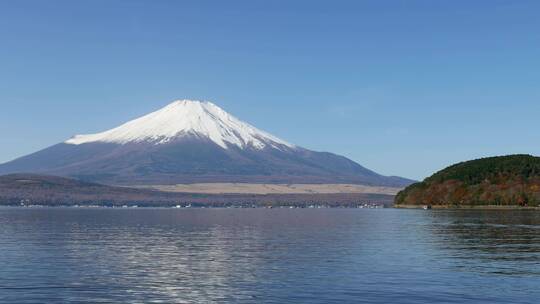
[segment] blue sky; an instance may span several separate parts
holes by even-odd
[[[540,154],[540,22],[538,1],[257,1],[0,1],[0,163],[65,140],[74,134],[102,131],[163,106],[172,100],[186,98],[211,100],[236,116],[289,141],[307,148],[342,154],[377,172],[419,179],[457,161],[485,156],[512,153]]]

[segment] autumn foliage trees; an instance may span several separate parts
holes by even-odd
[[[413,184],[396,195],[395,203],[411,205],[420,204],[427,205],[505,205],[536,206],[540,205],[540,158],[528,155],[512,155],[486,158],[459,163],[442,170],[427,178],[422,182]]]

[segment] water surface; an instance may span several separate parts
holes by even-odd
[[[371,209],[139,209],[27,208],[0,208],[0,302],[11,303],[88,303],[122,302],[137,303],[465,303],[538,303],[540,295],[540,213],[533,211],[496,211],[468,210],[464,211]]]

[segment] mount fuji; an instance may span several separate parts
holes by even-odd
[[[1,165],[0,174],[17,173],[34,173],[55,175],[108,184],[126,185],[149,184],[169,184],[207,182],[291,183],[348,183],[369,185],[402,187],[414,182],[404,178],[380,175],[342,156],[324,152],[316,152],[297,146],[258,129],[232,116],[211,102],[179,100],[171,103],[163,108],[104,132],[85,135],[77,135],[61,143]]]

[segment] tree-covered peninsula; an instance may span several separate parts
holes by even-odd
[[[422,181],[409,186],[397,194],[395,201],[396,206],[414,205],[453,206],[474,206],[478,205],[511,206],[540,206],[540,157],[528,155],[510,155],[506,156],[491,157],[463,162],[447,167]]]

